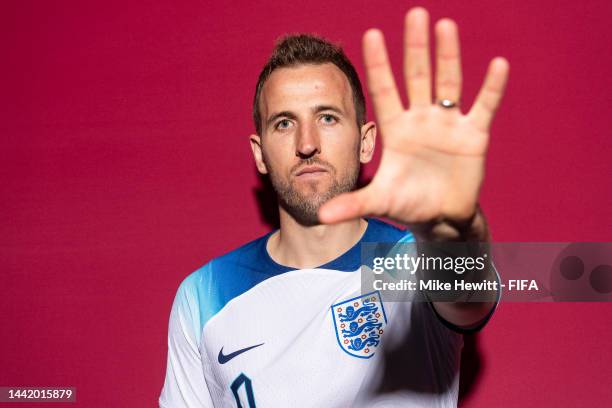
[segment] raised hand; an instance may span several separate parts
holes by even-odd
[[[484,175],[484,166],[489,137],[489,127],[503,94],[509,71],[509,63],[499,56],[491,61],[484,82],[475,102],[467,114],[463,114],[459,108],[462,81],[458,32],[455,22],[449,19],[439,20],[435,27],[436,50],[435,95],[436,102],[432,103],[432,83],[429,52],[429,15],[423,8],[414,8],[406,14],[404,41],[404,75],[410,107],[404,110],[392,73],[382,33],[375,29],[368,30],[363,37],[363,49],[368,85],[382,137],[383,148],[380,166],[371,183],[362,189],[335,197],[320,208],[318,217],[323,223],[333,223],[368,215],[383,216],[407,224],[443,219],[457,221],[469,219],[476,211],[479,192]]]

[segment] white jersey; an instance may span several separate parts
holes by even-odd
[[[358,244],[333,261],[314,269],[295,269],[280,265],[272,260],[266,249],[268,234],[208,263],[187,277],[179,287],[170,316],[166,380],[159,401],[160,407],[285,407],[422,406],[453,407],[457,405],[462,337],[441,320],[428,302],[388,302],[377,292],[362,294],[360,274],[360,243],[365,242],[414,242],[412,234],[377,220],[369,219],[366,231]]]

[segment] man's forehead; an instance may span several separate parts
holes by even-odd
[[[264,117],[278,110],[289,110],[310,108],[306,105],[335,105],[342,109],[349,115],[352,110],[352,92],[348,80],[342,71],[332,63],[322,64],[305,64],[292,67],[285,67],[276,69],[267,80],[262,90],[260,107]]]

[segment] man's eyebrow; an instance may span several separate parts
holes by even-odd
[[[331,105],[318,105],[312,108],[314,113],[318,113],[324,111],[332,111],[340,115],[344,115],[344,111],[341,109],[335,106]]]
[[[269,117],[266,121],[266,127],[269,127],[273,122],[282,117],[294,120],[298,117],[293,113],[289,111],[282,111],[277,113],[276,113]]]

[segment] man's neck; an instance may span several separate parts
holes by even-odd
[[[325,264],[335,259],[347,251],[361,239],[367,227],[367,222],[363,219],[358,219],[331,225],[303,226],[280,207],[280,229],[269,238],[266,249],[274,261],[282,265],[299,269],[312,268]]]

